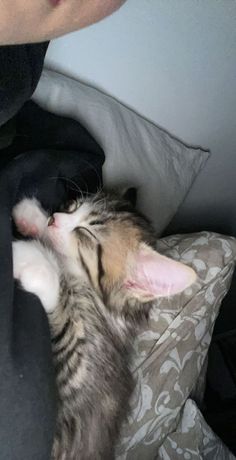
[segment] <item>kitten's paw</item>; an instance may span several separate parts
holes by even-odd
[[[14,278],[19,280],[22,286],[25,290],[38,296],[46,312],[49,313],[55,309],[57,305],[59,297],[59,270],[57,262],[52,253],[39,243],[34,241],[18,241],[13,243],[13,268]]]
[[[13,209],[12,215],[18,230],[21,234],[25,236],[38,237],[42,236],[42,235],[45,230],[47,226],[47,219],[48,217],[46,213],[41,207],[40,203],[34,198],[30,199],[29,198],[25,198],[16,205]]]

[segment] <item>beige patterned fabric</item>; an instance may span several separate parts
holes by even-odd
[[[188,399],[185,404],[183,409],[181,418],[175,432],[169,434],[162,445],[159,449],[157,458],[163,460],[197,460],[201,459],[210,460],[235,460],[235,458],[217,436],[213,432],[204,419],[201,413],[193,400]]]
[[[117,460],[148,460],[161,459],[168,460],[187,459],[207,459],[231,460],[235,458],[214,434],[205,422],[196,405],[190,398],[201,395],[207,356],[213,328],[222,300],[229,288],[236,260],[236,239],[206,232],[196,234],[171,236],[158,241],[157,246],[158,251],[175,259],[187,263],[195,269],[198,275],[196,283],[180,295],[171,298],[157,301],[153,308],[149,322],[140,333],[134,349],[133,371],[137,380],[136,389],[132,398],[130,415],[123,428],[122,434],[117,450]]]

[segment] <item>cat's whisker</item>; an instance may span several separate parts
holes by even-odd
[[[70,190],[72,190],[78,193],[80,197],[81,200],[85,200],[86,196],[90,196],[93,197],[94,195],[94,193],[87,190],[85,191],[87,192],[83,192],[81,188],[79,187],[77,183],[70,178],[63,176],[59,176],[55,177],[50,177],[50,179],[55,180],[62,180],[66,182],[67,183],[71,184],[76,188],[70,187]]]
[[[93,164],[92,164],[88,161],[84,159],[81,159],[82,162],[88,166],[90,166],[88,167],[94,171],[96,176],[98,180],[98,188],[102,188],[101,178],[100,175],[99,175],[97,170]]]
[[[82,191],[76,182],[71,179],[67,177],[61,176],[53,177],[53,176],[49,178],[52,180],[62,180],[66,182],[67,183],[71,184],[76,188],[71,188],[70,186],[70,189],[79,193],[81,197],[82,200],[83,198],[83,193]]]

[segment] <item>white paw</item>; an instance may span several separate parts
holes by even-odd
[[[29,199],[30,198],[25,198],[16,205],[13,209],[13,218],[18,229],[21,234],[25,236],[38,237],[42,236],[42,235],[45,230],[47,226],[47,221],[48,217],[46,213],[42,208],[39,202],[35,198]]]
[[[46,312],[49,313],[53,311],[57,306],[59,298],[59,269],[57,261],[53,254],[40,243],[36,241],[18,241],[13,243],[13,268],[14,278],[18,279],[25,290],[38,296]]]

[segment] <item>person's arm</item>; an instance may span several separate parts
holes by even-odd
[[[126,0],[29,0],[0,0],[0,45],[31,43],[45,41],[87,26],[100,20],[109,15],[120,7]]]

